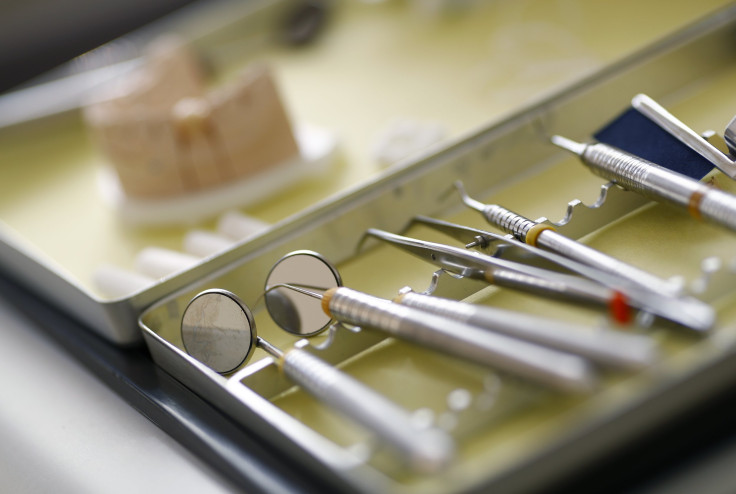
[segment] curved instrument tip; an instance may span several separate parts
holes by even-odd
[[[460,195],[461,199],[464,204],[472,209],[482,212],[486,209],[486,205],[470,197],[465,189],[463,182],[459,180],[454,182],[454,186]]]
[[[554,135],[551,139],[552,144],[566,150],[571,152],[579,156],[583,154],[587,145],[583,143],[579,143],[572,140],[559,135]]]

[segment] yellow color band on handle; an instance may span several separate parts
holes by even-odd
[[[543,231],[548,230],[555,231],[554,227],[540,223],[538,223],[528,230],[525,236],[525,242],[528,244],[536,247],[537,240],[539,236]]]

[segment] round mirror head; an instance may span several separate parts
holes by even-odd
[[[269,313],[278,326],[286,329],[290,332],[296,334],[301,334],[301,321],[299,313],[296,306],[291,298],[285,293],[287,289],[284,288],[280,289],[272,289],[266,296],[266,302]]]
[[[342,282],[336,269],[320,254],[310,251],[295,251],[281,258],[272,268],[267,278],[265,288],[265,300],[267,309],[273,320],[283,329],[291,333],[302,336],[310,336],[321,332],[329,326],[331,319],[322,309],[320,299],[279,285],[286,284],[321,294],[328,289],[341,286]]]
[[[219,373],[224,374],[234,371],[250,357],[256,346],[257,335],[253,317],[249,309],[232,293],[222,290],[207,290],[194,297],[189,303],[184,311],[181,326],[181,335],[184,346],[188,354]]]

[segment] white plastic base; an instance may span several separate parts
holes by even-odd
[[[103,197],[116,211],[122,220],[133,225],[148,226],[177,224],[190,225],[212,217],[228,209],[248,206],[264,199],[294,184],[303,178],[326,172],[332,162],[337,146],[337,139],[334,133],[324,129],[300,124],[296,130],[295,135],[300,152],[300,156],[282,163],[256,175],[247,177],[235,182],[178,197],[159,199],[139,199],[126,196],[114,171],[106,166],[100,173],[98,183]]]

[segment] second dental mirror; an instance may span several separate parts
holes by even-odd
[[[265,284],[265,298],[266,306],[273,320],[284,330],[297,335],[308,336],[320,333],[329,326],[331,319],[322,309],[321,300],[313,295],[301,293],[298,288],[321,296],[325,290],[343,285],[338,273],[326,259],[316,252],[302,250],[290,253],[279,260],[270,271]]]
[[[181,325],[181,336],[185,349],[190,355],[219,373],[226,374],[235,370],[250,357],[256,347],[256,336],[253,316],[249,310],[233,296],[227,292],[215,289],[200,293],[187,306],[183,314]]]

